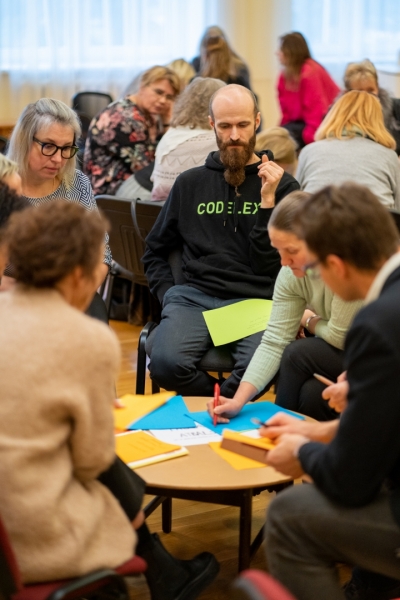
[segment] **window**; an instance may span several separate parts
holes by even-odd
[[[209,0],[0,0],[0,64],[3,104],[8,104],[15,120],[27,102],[36,100],[42,96],[56,96],[69,104],[72,96],[77,91],[86,90],[109,91],[116,99],[139,72],[156,64],[165,64],[174,59],[182,57],[189,60],[197,54],[200,38],[205,28],[216,21],[216,2]]]
[[[396,0],[293,0],[292,26],[294,30],[301,31],[308,41],[314,57],[336,75],[342,76],[345,64],[352,61],[358,61],[368,57],[379,68],[396,68],[399,56],[400,44],[400,2]]]

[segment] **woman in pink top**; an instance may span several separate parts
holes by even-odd
[[[280,37],[280,47],[277,54],[283,68],[278,83],[278,96],[282,114],[281,125],[289,131],[299,144],[300,148],[314,141],[314,134],[340,90],[325,69],[312,58],[306,40],[300,32],[292,32]]]

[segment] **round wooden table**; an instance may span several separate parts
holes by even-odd
[[[167,533],[171,532],[172,514],[172,498],[176,498],[204,502],[240,507],[239,550],[238,566],[240,571],[249,567],[251,558],[261,544],[263,537],[262,529],[251,543],[252,497],[263,490],[279,491],[292,484],[293,480],[268,466],[252,469],[236,470],[212,450],[208,444],[188,446],[189,455],[171,460],[140,468],[137,473],[146,481],[146,493],[157,496],[145,509],[146,517],[158,506],[162,503],[162,521],[163,531]],[[208,397],[184,397],[190,412],[205,410]]]

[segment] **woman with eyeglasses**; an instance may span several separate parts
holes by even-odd
[[[9,144],[8,157],[17,163],[22,182],[22,196],[35,206],[60,199],[80,204],[89,212],[97,209],[89,179],[76,166],[77,141],[81,134],[80,122],[75,112],[64,103],[58,100],[47,98],[43,98],[28,105],[24,110],[14,128]],[[100,273],[101,281],[106,277],[112,259],[110,249],[106,243],[104,255],[104,263]],[[6,275],[12,274],[6,270]]]
[[[306,192],[295,191],[288,195],[276,206],[269,221],[268,230],[271,244],[280,254],[282,267],[277,278],[274,291],[272,313],[266,330],[233,398],[220,398],[220,406],[215,409],[219,422],[225,423],[239,412],[245,404],[263,393],[274,382],[279,370],[279,377],[275,402],[278,406],[310,416],[321,421],[331,420],[339,416],[321,396],[325,385],[313,377],[314,372],[336,382],[343,370],[342,362],[344,338],[356,313],[361,307],[361,302],[344,302],[329,289],[318,276],[318,264],[309,264],[305,243],[297,237],[294,222],[297,212],[301,210],[304,199],[310,196]],[[209,414],[215,413],[211,401],[208,406]]]
[[[135,198],[141,190],[139,182],[135,179],[134,174],[153,163],[155,158],[155,152],[158,141],[169,125],[173,103],[180,90],[180,80],[177,74],[167,67],[154,66],[141,75],[138,91],[112,103],[101,112],[92,120],[87,137],[84,156],[84,170],[90,178],[95,195],[106,194],[117,195],[126,198]],[[149,191],[147,197],[151,197]],[[141,198],[145,199],[142,193]]]

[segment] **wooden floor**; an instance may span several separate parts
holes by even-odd
[[[187,559],[202,551],[212,551],[220,563],[220,572],[216,579],[198,599],[203,600],[227,600],[231,597],[230,586],[237,574],[238,527],[239,509],[232,507],[179,500],[174,500],[172,530],[171,534],[163,534],[161,528],[161,512],[159,508],[146,520],[151,531],[159,533],[163,543],[176,557]],[[134,393],[135,389],[137,356],[137,344],[140,328],[124,322],[111,321],[111,326],[120,340],[122,351],[122,365],[119,379],[117,383],[117,392],[119,396],[128,393]],[[255,535],[263,525],[267,506],[275,494],[263,492],[253,499],[253,535]],[[144,577],[130,579],[131,597],[138,600],[148,600],[150,597]],[[251,567],[267,570],[263,544],[253,559]],[[151,393],[149,378],[146,382],[146,393]],[[267,394],[264,398],[273,399],[273,394]],[[343,578],[348,578],[348,572],[344,572]],[[152,498],[146,497],[145,504]]]

